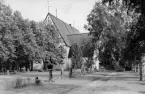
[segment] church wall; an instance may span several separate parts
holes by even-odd
[[[69,47],[65,45],[63,45],[63,46],[66,51],[66,55],[65,55],[63,68],[66,69],[70,68],[71,63],[71,59],[69,58],[68,58],[70,47]]]

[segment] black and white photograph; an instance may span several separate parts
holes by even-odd
[[[145,94],[145,0],[0,0],[0,94]]]

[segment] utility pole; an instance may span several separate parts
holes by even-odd
[[[48,14],[50,9],[49,2],[49,1],[47,1],[48,5]]]
[[[56,19],[57,17],[57,8],[56,10]]]

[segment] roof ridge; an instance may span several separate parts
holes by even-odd
[[[68,25],[72,28],[74,28],[79,31],[79,30],[72,26],[71,26],[67,23],[60,19],[56,17],[50,13],[46,14],[49,15],[51,15],[55,17],[57,19]]]
[[[49,14],[50,13],[48,13],[45,18],[43,22],[44,23],[46,21]]]
[[[86,34],[90,34],[88,33],[81,33],[77,34],[71,34],[66,36],[68,36],[79,35]]]

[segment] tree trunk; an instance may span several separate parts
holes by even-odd
[[[138,74],[140,74],[140,65],[139,63],[137,69],[138,67]]]
[[[143,67],[142,69],[143,66],[141,61],[139,65],[140,69],[139,67],[140,71],[140,81],[143,81]]]
[[[136,65],[134,65],[134,70],[136,73]]]
[[[5,74],[6,72],[6,68],[4,66],[3,70]]]
[[[27,69],[25,71],[27,72],[28,71],[28,67],[26,65],[25,69]]]
[[[17,67],[17,71],[19,71],[19,65],[17,63],[16,69]]]
[[[72,77],[72,73],[73,69],[71,67],[70,70],[69,77],[71,78]]]
[[[0,61],[0,72],[2,72],[2,65]]]
[[[63,74],[63,70],[61,68],[61,77]]]
[[[9,75],[9,70],[7,70],[7,75]]]
[[[15,63],[13,61],[12,68],[13,73],[15,69]]]
[[[118,67],[118,62],[115,58],[114,54],[111,53],[112,59],[113,59],[115,63],[114,62],[115,71]]]
[[[63,65],[60,65],[61,69],[61,77],[62,77],[64,73],[64,69]]]
[[[33,61],[31,61],[31,71],[33,71]]]
[[[63,78],[64,71],[61,67],[61,78]]]

